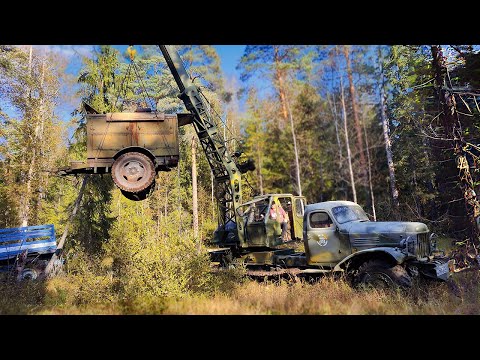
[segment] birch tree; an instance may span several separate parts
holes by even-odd
[[[389,121],[387,117],[386,106],[385,78],[384,69],[384,63],[381,46],[379,46],[377,50],[378,55],[380,78],[380,82],[379,86],[380,92],[380,115],[382,124],[383,132],[383,136],[385,144],[385,148],[387,159],[387,163],[389,174],[390,184],[390,188],[392,200],[394,207],[398,212],[399,204],[399,193],[396,185],[395,172],[395,166],[394,166],[392,149],[391,145]]]

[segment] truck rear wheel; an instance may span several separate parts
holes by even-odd
[[[116,159],[112,166],[112,178],[117,187],[125,192],[132,193],[139,193],[150,187],[154,181],[155,177],[155,167],[153,162],[147,155],[137,152],[127,152]]]
[[[360,266],[354,280],[354,285],[358,286],[361,284],[370,285],[381,288],[393,288],[397,287],[406,288],[411,287],[412,281],[406,270],[402,266],[398,265],[392,266],[384,260],[370,260]]]

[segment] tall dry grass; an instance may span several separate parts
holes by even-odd
[[[358,289],[351,288],[345,281],[327,277],[312,284],[305,282],[288,283],[284,281],[259,283],[254,281],[249,281],[242,285],[237,287],[230,293],[218,293],[210,297],[200,296],[193,296],[178,302],[168,302],[163,313],[168,314],[279,314],[346,315],[398,315],[441,314],[479,314],[480,277],[478,273],[455,274],[455,279],[450,284],[444,283],[435,283],[421,284],[407,291],[399,290],[383,290],[370,288]]]
[[[305,281],[267,281],[261,282],[239,279],[237,274],[224,275],[217,287],[212,291],[189,293],[182,297],[160,297],[149,295],[135,297],[126,301],[114,296],[101,302],[95,297],[89,302],[79,284],[67,275],[50,280],[43,287],[39,284],[29,283],[12,287],[0,286],[0,314],[171,314],[194,315],[244,315],[267,314],[281,315],[285,314],[338,315],[399,315],[444,314],[480,314],[480,273],[476,272],[455,273],[450,283],[422,283],[407,291],[399,290],[383,290],[370,288],[354,289],[341,279],[326,277],[312,283]],[[90,282],[91,291],[94,292],[95,282]],[[99,282],[98,286],[103,288],[103,284]],[[80,295],[82,301],[78,301]]]
[[[63,274],[45,282],[29,281],[18,283],[0,277],[0,314],[220,314],[314,314],[318,315],[329,314],[353,315],[364,314],[480,314],[480,271],[455,273],[448,283],[438,282],[418,282],[409,290],[383,290],[371,288],[353,289],[346,281],[328,276],[311,281],[296,279],[259,282],[245,279],[245,269],[241,267],[215,273],[210,273],[208,259],[205,255],[191,256],[195,251],[195,244],[190,241],[168,242],[169,246],[159,247],[164,252],[168,252],[169,256],[157,256],[159,245],[155,242],[144,241],[140,248],[135,240],[125,243],[128,239],[121,236],[123,253],[121,257],[113,257],[118,251],[105,252],[104,257],[92,258],[80,251],[69,261],[69,265]],[[127,251],[131,246],[136,251]]]

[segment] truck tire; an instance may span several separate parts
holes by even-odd
[[[127,152],[116,159],[112,166],[112,178],[117,187],[126,192],[131,193],[139,193],[148,188],[154,181],[156,173],[153,161],[146,155],[139,152]]]
[[[24,268],[21,274],[21,280],[35,280],[38,278],[39,274],[38,270],[34,268]]]
[[[375,287],[386,288],[393,288],[397,287],[404,288],[409,288],[412,284],[412,280],[405,269],[399,265],[392,266],[384,260],[370,260],[360,266],[354,280],[354,285],[357,286],[361,284],[367,285],[371,285]]]

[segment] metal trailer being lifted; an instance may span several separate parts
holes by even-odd
[[[91,174],[103,174],[110,173],[115,184],[128,199],[135,200],[144,200],[154,187],[156,174],[160,171],[169,171],[178,165],[179,155],[178,128],[192,121],[192,114],[169,114],[153,112],[149,109],[141,109],[141,111],[133,112],[121,112],[101,114],[95,113],[87,113],[86,117],[87,143],[87,161],[72,161],[69,167],[59,169],[58,175]],[[85,106],[91,112],[92,108]]]

